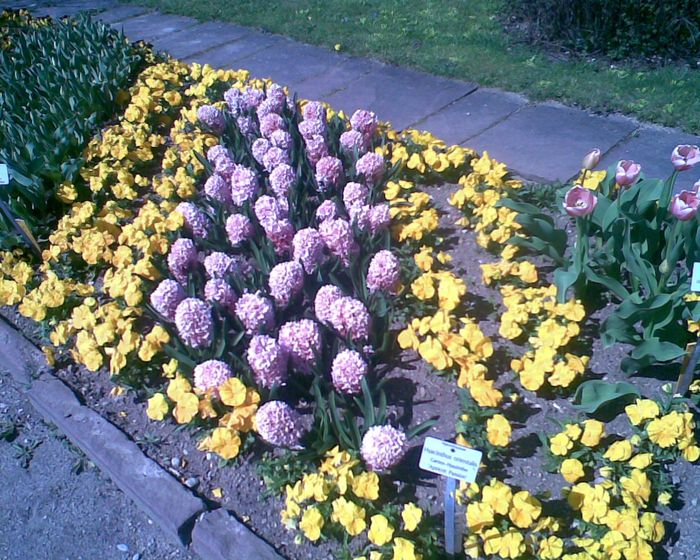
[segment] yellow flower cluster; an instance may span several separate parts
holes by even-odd
[[[560,558],[565,542],[555,534],[560,530],[559,522],[554,518],[542,515],[542,506],[539,500],[526,491],[516,491],[508,485],[494,478],[488,484],[480,487],[476,484],[467,485],[462,484],[458,493],[458,500],[467,502],[466,517],[469,534],[465,539],[464,546],[465,553],[471,558],[481,558],[485,555],[508,559],[531,557],[535,552],[538,559]]]
[[[380,480],[376,473],[361,470],[359,461],[346,452],[336,447],[328,452],[316,472],[306,474],[294,484],[286,487],[285,509],[281,513],[282,523],[288,528],[301,530],[304,537],[313,542],[319,540],[324,529],[328,530],[331,525],[342,530],[352,538],[366,532],[369,542],[378,547],[383,547],[393,542],[394,559],[418,560],[422,557],[415,552],[415,545],[407,537],[417,529],[422,519],[423,511],[413,503],[405,504],[401,512],[401,521],[392,519],[371,504],[379,500]],[[381,551],[372,551],[368,558],[382,558]]]
[[[474,150],[457,145],[447,146],[444,142],[428,132],[409,129],[399,132],[388,128],[386,132],[387,144],[382,148],[376,150],[394,164],[401,165],[403,175],[415,178],[428,179],[432,175],[443,176],[451,172],[460,171],[477,154]]]
[[[460,188],[449,197],[449,204],[459,209],[463,215],[457,225],[471,226],[477,234],[476,240],[478,245],[485,249],[496,247],[502,248],[506,243],[522,227],[516,222],[517,213],[505,207],[497,207],[498,202],[506,195],[506,189],[517,189],[523,185],[520,181],[508,179],[508,170],[504,164],[491,159],[487,151],[477,160],[472,161],[471,172],[459,178]],[[516,253],[511,247],[504,256],[510,258]]]
[[[193,387],[185,377],[177,375],[169,383],[165,394],[157,393],[148,400],[147,414],[152,420],[163,421],[170,412],[178,424],[186,424],[197,418],[204,420],[218,418],[218,425],[198,446],[199,450],[212,452],[227,460],[233,459],[238,455],[241,445],[241,433],[247,433],[254,429],[254,419],[261,397],[254,389],[246,387],[240,379],[233,377],[226,380],[218,389],[205,392]],[[172,360],[164,366],[164,373],[172,378],[178,367],[176,360]]]
[[[693,414],[687,410],[684,405],[665,414],[661,414],[661,409],[655,401],[648,399],[638,399],[635,403],[627,406],[625,410],[628,417],[633,425],[639,427],[652,443],[665,450],[678,451],[687,461],[694,462],[700,459],[700,448],[695,437],[695,423]]]
[[[19,304],[25,296],[27,290],[27,286],[33,275],[33,271],[30,265],[22,259],[22,253],[19,251],[12,252],[6,251],[0,253],[0,306],[7,306]]]
[[[519,376],[524,388],[534,391],[539,389],[547,382],[551,387],[568,387],[582,377],[589,359],[587,356],[580,357],[567,352],[562,353],[562,349],[580,332],[579,322],[585,318],[585,311],[580,301],[572,300],[564,304],[556,303],[556,287],[552,285],[540,288],[518,288],[511,285],[502,287],[501,292],[506,310],[501,317],[499,334],[505,338],[515,340],[526,334],[533,333],[527,338],[531,348],[521,358],[512,360],[511,367]]]
[[[387,182],[384,192],[385,198],[389,202],[393,236],[400,242],[422,241],[435,231],[439,225],[439,215],[436,209],[432,207],[432,197],[427,193],[416,190],[414,182],[402,180]]]

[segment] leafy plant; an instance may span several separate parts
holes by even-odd
[[[122,34],[101,23],[94,22],[84,15],[78,18],[37,25],[9,25],[6,37],[12,36],[8,46],[0,51],[0,161],[9,166],[11,182],[0,189],[0,200],[7,204],[15,216],[25,221],[30,228],[43,236],[54,219],[62,213],[63,204],[55,195],[61,183],[77,181],[84,147],[89,139],[125,99],[124,90],[144,62],[144,51],[129,44]],[[3,230],[12,231],[10,219],[3,211],[0,223]]]
[[[613,408],[616,410],[628,403],[636,397],[640,396],[639,390],[634,385],[625,382],[611,383],[601,380],[590,380],[581,384],[578,388],[574,396],[573,403],[575,407],[589,414],[594,414],[600,411],[604,408],[606,412],[611,412]]]

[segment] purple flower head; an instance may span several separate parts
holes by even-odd
[[[224,278],[228,273],[232,272],[233,260],[228,254],[221,252],[217,252],[215,251],[206,256],[204,260],[204,266],[208,276],[211,278]]]
[[[348,210],[349,215],[352,224],[356,225],[360,231],[366,231],[370,225],[370,213],[371,209],[369,205],[356,205],[350,207]]]
[[[242,92],[237,88],[231,88],[224,93],[224,99],[226,102],[231,113],[235,116],[239,116],[244,109],[245,105],[243,99]]]
[[[370,262],[367,277],[367,286],[370,292],[379,291],[383,291],[391,294],[395,294],[399,287],[401,279],[400,275],[401,269],[399,260],[390,250],[381,250],[375,254]]]
[[[273,244],[276,254],[281,256],[289,253],[292,248],[292,243],[295,231],[288,219],[282,219],[282,220],[264,225],[263,228]]]
[[[174,321],[176,309],[179,304],[185,297],[185,291],[179,283],[171,279],[163,279],[150,296],[150,301],[154,309],[169,321]]]
[[[579,185],[576,185],[569,190],[565,196],[563,205],[566,212],[573,217],[582,217],[591,214],[594,210],[598,201],[594,192]]]
[[[401,431],[388,425],[383,426],[378,426],[370,427],[365,434],[362,441],[360,452],[363,459],[368,468],[373,471],[383,471],[391,469],[399,463],[407,451],[407,436]]]
[[[210,222],[209,218],[196,206],[189,202],[182,202],[176,207],[176,211],[182,214],[184,218],[185,229],[197,238],[205,238],[209,235]]]
[[[301,423],[301,417],[299,413],[287,404],[281,401],[269,401],[261,406],[256,413],[255,419],[256,429],[261,438],[268,443],[276,447],[295,448],[299,447],[301,438],[304,432]]]
[[[260,129],[261,133],[264,137],[268,138],[277,130],[286,130],[286,125],[283,119],[279,114],[272,113],[262,117],[259,121],[260,123]]]
[[[316,135],[312,137],[304,139],[307,156],[310,163],[314,166],[324,157],[328,156],[328,149],[324,136]]]
[[[271,330],[274,326],[275,319],[273,304],[266,298],[258,293],[244,293],[238,300],[235,307],[235,311],[236,315],[245,328],[248,334],[256,334],[264,330]]]
[[[340,144],[343,151],[350,154],[356,151],[359,154],[363,154],[367,149],[367,143],[365,138],[359,131],[351,130],[341,134],[340,139]]]
[[[327,119],[326,109],[323,103],[318,101],[310,101],[304,106],[303,111],[303,116],[304,120],[319,120],[325,123]]]
[[[266,96],[267,100],[279,107],[279,111],[281,111],[285,104],[287,100],[287,96],[285,92],[283,87],[278,84],[274,83],[267,87]]]
[[[252,154],[255,159],[259,164],[263,164],[263,159],[268,150],[272,147],[271,142],[265,138],[257,138],[253,143],[251,147]]]
[[[361,380],[366,377],[368,370],[368,366],[362,357],[358,352],[347,349],[338,353],[333,361],[331,372],[331,376],[335,389],[346,394],[357,394],[361,392]]]
[[[319,227],[319,231],[324,242],[330,253],[339,258],[345,266],[349,266],[349,257],[359,249],[354,239],[352,227],[348,221],[340,218],[336,219],[329,219],[322,222]]]
[[[231,204],[231,196],[229,184],[220,174],[214,174],[206,180],[204,187],[204,191],[207,196],[224,204]]]
[[[339,186],[343,176],[343,167],[341,159],[331,156],[325,156],[318,161],[315,167],[316,175],[316,179],[319,189],[323,191],[327,191],[336,187]]]
[[[281,148],[273,146],[265,154],[263,158],[263,164],[266,170],[270,172],[278,166],[282,164],[289,164],[290,160],[289,153]]]
[[[348,338],[353,341],[367,340],[369,336],[371,325],[371,317],[368,310],[362,302],[352,297],[346,296],[337,300],[330,311],[330,324],[344,337]]]
[[[281,149],[287,152],[292,148],[293,143],[291,135],[287,131],[281,130],[276,130],[271,134],[270,139],[272,145]]]
[[[281,163],[273,169],[269,176],[270,186],[277,197],[286,197],[297,179],[294,171],[290,165],[283,163]]]
[[[277,199],[268,195],[262,195],[256,202],[254,208],[255,214],[259,222],[265,230],[273,228],[274,224],[288,218],[288,204],[282,202],[283,199]]]
[[[253,109],[258,107],[262,102],[265,98],[265,94],[262,90],[250,87],[244,91],[242,96],[244,104],[247,109]]]
[[[186,298],[176,307],[175,321],[179,337],[184,343],[192,348],[202,348],[209,347],[212,343],[214,326],[212,317],[211,306],[207,303],[196,298]]]
[[[215,169],[216,173],[222,176],[225,180],[230,181],[230,179],[237,166],[231,157],[230,157],[228,153],[220,155],[214,164]]]
[[[215,278],[208,281],[205,285],[204,290],[205,300],[210,303],[217,304],[233,313],[235,308],[235,304],[237,300],[237,295],[234,290],[224,279],[219,278]]]
[[[280,114],[283,108],[284,104],[277,103],[275,100],[265,99],[258,107],[256,111],[259,120],[268,115],[273,114]]]
[[[385,161],[382,155],[370,151],[357,160],[355,168],[357,173],[363,175],[368,184],[373,185],[381,178],[385,170]]]
[[[250,201],[255,195],[258,188],[258,179],[254,170],[243,166],[237,166],[231,178],[231,194],[232,202],[238,206],[242,206],[245,202]]]
[[[253,226],[248,217],[242,214],[233,214],[226,220],[226,230],[228,238],[232,246],[236,247],[245,241],[251,238],[254,232]]]
[[[221,133],[225,127],[225,120],[224,115],[220,110],[213,106],[209,105],[203,105],[197,111],[197,118],[209,128],[216,133]]]
[[[215,165],[218,160],[223,157],[227,157],[230,158],[230,155],[227,149],[222,145],[216,145],[209,148],[207,152],[207,159],[211,164]]]
[[[269,283],[270,293],[278,305],[285,307],[288,305],[291,299],[301,292],[304,282],[304,271],[301,264],[296,261],[290,261],[275,265],[270,272],[268,281]]]
[[[372,136],[375,132],[377,128],[377,120],[376,116],[373,112],[364,110],[357,110],[351,117],[350,122],[353,129],[363,134],[366,138]]]
[[[317,207],[316,213],[316,217],[319,223],[337,218],[338,216],[338,212],[336,204],[333,200],[326,200]]]
[[[366,204],[369,193],[369,189],[365,186],[359,183],[353,182],[348,182],[343,191],[343,201],[346,208],[349,209],[357,205],[362,205]]]
[[[256,382],[260,385],[266,388],[270,388],[275,385],[281,385],[285,383],[287,376],[287,367],[288,357],[285,351],[274,338],[264,335],[255,335],[251,339],[247,352],[247,359],[250,366],[255,375]]]
[[[229,378],[233,376],[233,373],[227,364],[218,360],[208,360],[194,367],[194,384],[197,389],[205,392],[210,390],[218,395],[218,388]]]
[[[314,302],[314,312],[318,320],[325,325],[331,325],[332,315],[333,308],[340,299],[344,297],[344,295],[340,288],[334,285],[325,285],[318,289]]]
[[[372,234],[388,229],[391,221],[390,208],[388,204],[380,204],[371,207],[369,217],[369,226]]]
[[[315,136],[319,136],[326,137],[326,125],[325,121],[313,119],[311,120],[305,120],[300,123],[298,127],[299,131],[303,138],[307,139]]]
[[[197,250],[193,241],[187,238],[179,238],[171,246],[168,258],[168,264],[169,270],[179,283],[183,285],[187,284],[188,278],[188,272],[197,265],[198,259]]]
[[[679,145],[674,148],[671,159],[675,170],[682,171],[690,169],[700,162],[700,148],[695,145]]]
[[[257,134],[257,128],[256,124],[255,119],[249,116],[242,115],[237,117],[236,121],[241,133],[245,136],[249,136]]]
[[[323,260],[324,256],[324,244],[319,232],[315,229],[311,228],[304,228],[296,233],[292,241],[293,255],[294,260],[300,262],[307,274],[312,274]]]
[[[320,330],[317,323],[309,319],[302,319],[297,321],[287,322],[280,328],[279,335],[279,343],[289,355],[292,366],[307,374],[315,364],[316,366],[317,358],[321,351],[321,337]]]

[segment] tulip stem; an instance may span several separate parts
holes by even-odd
[[[666,285],[670,276],[676,267],[676,262],[675,249],[681,224],[681,220],[675,220],[670,233],[665,249],[662,264],[666,263],[665,269],[662,274],[658,287],[658,291],[665,291]]]

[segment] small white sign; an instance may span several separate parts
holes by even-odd
[[[6,164],[0,164],[0,185],[5,185],[9,184],[9,179],[8,168]]]
[[[451,478],[471,483],[475,481],[482,457],[482,452],[449,442],[430,437],[427,437],[424,443],[419,464],[421,469]]]
[[[690,290],[694,292],[700,292],[700,262],[696,262],[693,266],[691,285]]]

